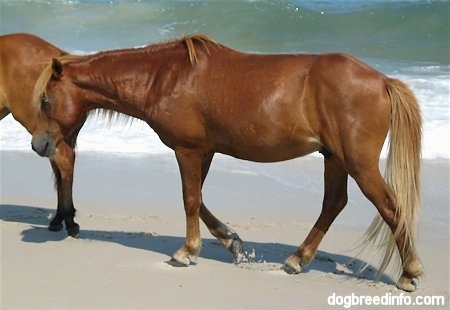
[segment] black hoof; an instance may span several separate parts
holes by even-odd
[[[68,236],[76,238],[79,236],[80,229],[79,225],[75,223],[75,225],[71,227],[69,227],[67,228],[67,232]]]
[[[229,248],[229,249],[232,253],[234,257],[234,261],[236,265],[237,264],[241,263],[244,257],[243,248],[243,243],[241,239],[240,239],[238,235],[237,235],[233,237],[233,240]]]

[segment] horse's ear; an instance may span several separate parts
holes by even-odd
[[[60,78],[62,75],[63,67],[60,61],[54,58],[52,60],[52,74],[53,78],[60,79]]]

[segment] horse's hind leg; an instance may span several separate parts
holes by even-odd
[[[52,157],[50,161],[55,175],[57,191],[58,202],[56,214],[49,225],[49,231],[58,231],[62,229],[62,221],[64,221],[68,235],[74,237],[78,236],[79,232],[79,225],[74,222],[75,210],[73,203],[72,193],[74,164],[75,158],[75,154],[72,148],[63,141],[58,147],[58,151],[56,155]]]
[[[378,166],[369,167],[363,164],[356,169],[352,169],[351,175],[355,180],[364,194],[376,207],[383,220],[387,223],[392,232],[395,232],[399,223],[397,208],[397,200],[393,192],[381,176]],[[415,250],[414,240],[409,240],[404,230],[397,235],[395,242],[401,258],[403,268],[403,272],[397,284],[398,287],[406,291],[411,291],[415,290],[415,284],[413,280],[422,274],[422,265]],[[406,225],[412,225],[412,223],[406,223]],[[376,231],[381,233],[383,231]]]
[[[300,246],[297,251],[286,260],[282,270],[292,274],[301,272],[303,267],[312,261],[318,248],[319,244],[332,223],[345,206],[348,198],[347,193],[347,189],[348,173],[345,171],[336,157],[325,159],[325,164],[324,181],[325,185],[323,205],[321,213],[317,221],[305,240]]]

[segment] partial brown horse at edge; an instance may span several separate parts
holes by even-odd
[[[325,190],[322,211],[316,223],[298,250],[285,261],[284,270],[290,273],[297,273],[312,260],[323,237],[334,220],[347,203],[347,181],[349,175],[353,177],[366,197],[374,204],[380,215],[367,233],[367,239],[388,246],[380,270],[384,270],[396,251],[400,256],[402,272],[396,286],[411,292],[416,288],[415,278],[422,276],[422,266],[415,248],[415,221],[420,202],[419,178],[421,139],[421,119],[419,106],[414,95],[405,84],[398,80],[389,78],[354,58],[344,54],[304,55],[266,55],[241,53],[218,43],[203,34],[166,43],[151,45],[142,48],[108,51],[85,57],[55,60],[41,75],[35,87],[35,103],[40,107],[39,128],[33,135],[32,144],[35,151],[43,156],[53,156],[63,142],[83,121],[90,111],[97,109],[111,110],[144,120],[152,127],[166,145],[174,150],[181,174],[186,221],[186,240],[184,246],[172,255],[172,263],[184,266],[190,265],[189,256],[197,256],[201,248],[199,217],[212,219],[203,202],[201,190],[215,152],[226,154],[242,159],[261,162],[281,161],[320,151],[325,155]],[[211,232],[230,250],[235,232],[214,219],[206,221]],[[390,147],[385,181],[380,173],[379,164],[380,151],[390,129]],[[240,256],[239,248],[231,248],[236,257]]]
[[[36,81],[43,69],[51,63],[51,58],[67,55],[67,53],[38,37],[30,34],[22,33],[0,35],[0,120],[10,113],[20,123],[32,134],[36,129],[36,106],[32,104],[33,91]],[[68,235],[73,236],[78,235],[79,227],[74,221],[75,210],[72,195],[73,174],[75,155],[73,150],[76,138],[76,133],[58,146],[58,153],[50,159],[55,178],[58,202],[56,214],[49,225],[49,230],[58,231],[63,228],[62,224],[64,220]]]

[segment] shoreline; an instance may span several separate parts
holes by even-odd
[[[203,247],[197,265],[186,268],[175,268],[165,263],[184,241],[185,225],[178,168],[172,155],[154,155],[130,158],[115,155],[78,153],[75,169],[74,202],[78,211],[76,220],[81,226],[80,239],[68,238],[65,231],[55,233],[47,231],[48,217],[55,212],[56,199],[49,161],[32,153],[0,151],[1,198],[0,203],[1,250],[1,291],[2,309],[51,309],[61,305],[69,309],[117,308],[140,309],[150,308],[167,309],[229,309],[297,308],[303,306],[323,309],[328,308],[327,299],[331,294],[376,296],[402,294],[386,275],[376,282],[376,269],[372,266],[362,273],[357,273],[360,265],[367,262],[363,256],[350,263],[357,251],[351,250],[359,240],[375,213],[375,209],[354,184],[349,183],[349,204],[331,227],[320,246],[315,260],[300,275],[288,275],[280,270],[282,263],[304,239],[318,216],[322,200],[322,158],[309,157],[279,165],[269,165],[274,170],[298,168],[305,179],[297,187],[275,180],[265,168],[219,155],[214,161],[203,191],[205,201],[209,209],[238,233],[244,242],[247,261],[237,266],[233,264],[232,256],[210,235],[205,226],[201,225]],[[449,192],[448,160],[423,161],[423,208],[419,223],[418,251],[425,266],[426,277],[420,279],[418,289],[410,296],[429,295],[443,295],[449,302],[449,235],[448,224]]]

